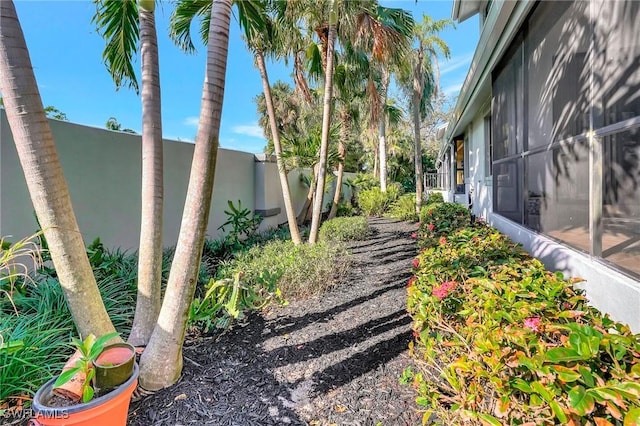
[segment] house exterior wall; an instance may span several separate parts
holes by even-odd
[[[471,192],[473,214],[484,218],[554,270],[585,279],[580,285],[593,305],[640,332],[640,144],[640,50],[636,27],[640,19],[640,4],[633,1],[607,2],[605,8],[602,0],[583,2],[496,2],[486,18],[479,46],[456,107],[457,121],[450,124],[441,153],[441,165],[455,139],[468,140],[468,159],[465,163],[466,186]],[[456,195],[455,202],[467,203]]]
[[[137,135],[84,126],[57,120],[49,120],[79,227],[87,244],[98,236],[106,247],[137,251],[140,231],[141,136]],[[227,201],[241,202],[243,208],[258,212],[270,212],[261,225],[262,230],[287,222],[276,162],[269,157],[219,148],[207,235],[212,238],[219,238],[224,234],[219,228],[226,220]],[[0,109],[0,235],[13,241],[33,234],[39,229],[4,109]],[[163,245],[167,247],[175,245],[180,227],[194,148],[193,143],[164,140],[164,200]],[[307,195],[307,187],[300,181],[300,174],[310,171],[294,170],[287,174],[296,213],[300,211]],[[334,183],[325,196],[325,204],[332,200]],[[348,187],[344,184],[345,200],[351,195]],[[355,176],[346,172],[345,178]]]

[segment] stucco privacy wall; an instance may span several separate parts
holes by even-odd
[[[55,120],[49,120],[64,173],[68,184],[75,213],[85,241],[89,242],[99,236],[107,247],[118,247],[128,250],[136,249],[138,245],[140,224],[141,136],[89,127]],[[35,217],[4,110],[0,110],[0,236],[11,235],[13,240],[33,234],[37,229]],[[241,200],[243,207],[254,210],[254,154],[219,149],[213,199],[207,233],[211,236],[219,235],[218,227],[225,221],[224,211],[228,200]],[[164,140],[164,179],[165,187],[164,210],[164,246],[175,245],[179,231],[194,145],[190,143]]]

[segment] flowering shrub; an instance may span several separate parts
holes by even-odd
[[[454,203],[437,203],[433,204],[428,204],[422,207],[420,212],[419,243],[419,247],[426,247],[434,244],[441,237],[449,234],[470,224],[470,213],[464,206]]]
[[[413,385],[418,392],[417,403],[425,407],[425,423],[434,415],[443,424],[526,425],[542,424],[597,425],[640,425],[640,335],[633,335],[627,326],[613,321],[588,305],[582,293],[572,285],[580,280],[567,280],[559,273],[551,273],[537,260],[532,258],[517,245],[495,230],[483,224],[463,227],[446,236],[439,232],[446,213],[453,216],[446,219],[451,228],[465,220],[452,207],[439,205],[423,217],[422,239],[428,241],[414,263],[414,275],[407,286],[408,309],[412,317],[415,341],[411,343],[411,351],[420,361],[418,371],[407,370],[403,376],[404,381]]]

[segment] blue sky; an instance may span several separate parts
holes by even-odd
[[[117,91],[103,64],[101,56],[104,44],[91,22],[94,11],[94,4],[89,0],[67,1],[43,1],[15,0],[16,7],[28,45],[44,105],[52,105],[65,113],[70,121],[101,128],[110,117],[116,117],[123,126],[141,132],[141,110],[140,99],[132,90],[124,89]],[[195,139],[205,65],[205,48],[198,44],[197,55],[185,55],[168,39],[168,22],[172,7],[170,3],[164,3],[156,12],[159,43],[163,128],[165,138],[191,140]],[[261,152],[265,144],[261,129],[257,126],[257,116],[254,98],[262,89],[259,74],[240,36],[239,26],[234,17],[231,25],[230,44],[220,140],[222,147],[251,152]],[[456,95],[466,75],[478,38],[478,21],[475,17],[440,35],[451,47],[452,57],[448,62],[441,63],[441,88],[450,95]],[[436,19],[451,18],[452,1],[426,0],[411,1],[383,0],[382,5],[403,8],[412,12],[417,21],[425,12]],[[268,63],[271,84],[278,80],[291,82],[291,69],[282,63]]]

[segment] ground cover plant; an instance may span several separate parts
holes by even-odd
[[[320,239],[326,241],[342,241],[342,242],[358,240],[363,240],[367,238],[370,232],[370,227],[366,218],[361,216],[355,216],[351,217],[340,217],[329,220],[323,223],[320,230]]]
[[[385,216],[406,221],[414,222],[418,220],[418,216],[416,213],[416,197],[415,193],[408,193],[402,195],[390,205],[385,215]]]
[[[442,424],[530,425],[537,424],[606,425],[637,425],[640,421],[640,335],[634,335],[627,326],[613,321],[588,305],[581,291],[573,286],[578,281],[546,270],[544,266],[499,232],[481,223],[469,224],[467,217],[453,205],[436,204],[424,208],[419,237],[424,248],[414,261],[414,275],[408,282],[408,309],[413,319],[414,341],[410,348],[421,361],[419,369],[405,371],[404,381],[413,385],[418,393],[417,402],[425,407],[424,422],[435,419]]]
[[[379,187],[375,187],[362,191],[358,193],[358,204],[359,208],[365,216],[382,216],[394,202],[398,199],[402,192],[401,185],[395,182],[389,184],[385,193]]]

